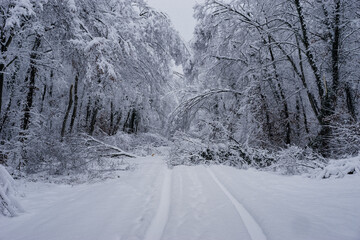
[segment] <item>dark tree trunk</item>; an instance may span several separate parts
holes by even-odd
[[[90,125],[89,134],[92,136],[95,129],[96,120],[98,112],[98,108],[97,103],[96,103],[94,108],[92,112],[93,112],[91,119]]]
[[[41,42],[41,37],[38,35],[35,39],[34,45],[32,49],[32,51],[30,55],[30,68],[27,75],[25,82],[28,82],[28,94],[27,94],[25,106],[24,111],[24,115],[22,123],[22,130],[26,131],[29,127],[30,121],[30,112],[32,108],[34,95],[35,95],[35,80],[37,72],[36,60],[38,55],[38,53],[37,52],[40,46]]]
[[[123,132],[127,132],[129,122],[128,124],[128,122],[130,117],[131,111],[132,110],[130,110],[127,115],[127,117],[124,124],[123,128]]]
[[[267,100],[266,102],[266,97],[262,94],[260,94],[260,96],[262,100],[264,108],[266,119],[266,127],[268,135],[268,137],[271,141],[273,139],[272,126],[270,119],[270,117],[267,105],[266,104]]]
[[[10,95],[8,103],[2,118],[0,113],[0,118],[2,122],[0,125],[0,131],[1,133],[4,128],[4,126],[7,121],[9,118],[9,114],[11,109],[11,105],[12,105],[15,92],[15,86],[17,74],[19,70],[20,66],[18,61],[16,61],[15,64],[15,70],[12,75],[11,79],[10,88]],[[1,102],[1,98],[0,101]],[[1,86],[2,88],[2,85]],[[0,104],[1,106],[1,103]]]
[[[110,109],[110,122],[109,133],[107,134],[112,135],[114,126],[114,110],[113,103],[111,100]]]
[[[324,96],[324,90],[322,86],[321,77],[312,52],[310,48],[310,41],[309,39],[307,27],[305,22],[305,18],[300,1],[301,0],[294,0],[300,24],[302,35],[302,41],[305,47],[305,54],[315,77],[315,81],[318,89],[319,98],[320,96],[321,100]]]
[[[331,117],[335,112],[338,97],[337,97],[339,85],[340,75],[339,67],[340,61],[340,39],[341,35],[340,26],[340,13],[341,7],[340,0],[334,0],[335,6],[334,12],[333,27],[332,50],[331,49],[332,57],[332,85],[330,89],[326,89],[325,95],[322,104],[321,115],[323,119],[322,124],[322,128],[319,134],[318,141],[319,146],[320,150],[324,156],[330,156],[330,150],[329,141],[331,138],[332,133],[331,122]]]
[[[351,88],[348,86],[346,86],[345,89],[346,97],[346,101],[348,110],[352,117],[354,121],[357,121],[357,119],[354,103],[353,96],[351,92]]]
[[[4,71],[3,73],[5,66],[4,64],[0,64],[0,116],[1,118],[2,102],[2,95],[3,91],[4,77]]]
[[[121,112],[117,112],[117,116],[114,126],[113,125],[112,135],[115,135],[118,131],[120,127],[120,125],[122,118],[122,114]]]
[[[47,91],[47,86],[45,83],[44,86],[41,100],[41,104],[40,113],[42,113],[43,109],[44,102]]]
[[[0,64],[0,115],[1,117],[2,105],[3,86],[4,85],[5,77],[4,72],[7,66],[5,65],[6,57],[5,53],[6,53],[13,39],[13,31],[10,32],[10,36],[7,38],[6,38],[4,30],[4,25],[3,28],[1,31],[0,39],[1,43],[1,49],[0,47],[2,58],[3,63]],[[10,62],[12,62],[17,58],[13,58],[15,59]],[[12,63],[10,63],[6,65],[10,65]]]
[[[332,47],[332,76],[333,80],[332,85],[332,90],[335,98],[336,98],[336,94],[339,84],[339,75],[340,77],[339,68],[339,58],[340,38],[340,0],[334,0],[335,2],[335,8],[334,25],[334,29]]]
[[[73,85],[71,85],[69,92],[69,100],[68,105],[63,121],[61,132],[61,137],[63,138],[65,134],[66,125],[69,114],[73,103],[73,98],[72,93]]]
[[[136,133],[138,128],[138,117],[139,117],[136,110],[134,109],[133,109],[129,111],[127,118],[125,122],[123,130],[128,133]]]
[[[278,88],[280,93],[280,97],[283,107],[283,112],[285,124],[286,133],[285,138],[285,144],[290,144],[291,142],[291,137],[290,139],[291,134],[290,117],[288,109],[288,106],[287,101],[285,97],[284,91],[280,82],[279,76],[278,74],[277,67],[275,63],[275,57],[273,53],[272,47],[269,44],[269,51],[272,63],[273,68],[274,68],[275,77],[277,88]],[[269,36],[269,43],[271,43],[271,39]]]
[[[91,112],[92,114],[91,109],[91,98],[89,97],[87,106],[86,107],[86,112],[85,123],[86,129],[89,125],[89,123],[91,116]]]
[[[70,126],[70,133],[72,133],[73,127],[75,122],[76,114],[77,116],[78,99],[78,83],[79,79],[78,74],[75,78],[74,93],[74,105],[71,119]]]

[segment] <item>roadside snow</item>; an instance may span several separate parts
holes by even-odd
[[[339,179],[328,179],[324,180],[283,176],[251,170],[240,170],[225,166],[195,167],[179,166],[170,170],[166,167],[164,157],[155,156],[133,159],[139,166],[133,171],[122,172],[120,178],[98,183],[73,186],[35,182],[23,183],[21,189],[27,195],[19,199],[27,212],[16,218],[0,217],[0,240],[73,240],[117,239],[129,240],[144,239],[181,240],[204,239],[208,240],[257,239],[257,234],[270,240],[301,240],[305,239],[330,240],[360,240],[360,178],[357,174]],[[256,223],[255,232],[249,229],[249,218],[252,223]],[[239,210],[240,204],[244,209]]]
[[[250,169],[245,171],[223,166],[216,166],[211,168],[217,177],[234,196],[249,212],[257,221],[264,231],[268,239],[281,240],[289,239],[294,240],[314,239],[319,240],[360,240],[360,179],[359,175],[352,176],[350,175],[340,179],[311,179],[299,176],[282,176]]]

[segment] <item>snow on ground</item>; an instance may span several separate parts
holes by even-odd
[[[360,240],[360,177],[354,175],[339,179],[329,179],[323,180],[300,177],[288,177],[251,170],[240,170],[223,166],[194,166],[179,166],[169,170],[164,163],[165,157],[156,156],[134,159],[138,166],[135,170],[121,173],[120,178],[92,184],[84,184],[75,186],[33,182],[22,184],[21,189],[26,196],[19,199],[27,212],[16,218],[0,217],[0,240],[83,240],[120,240],[137,240],[141,239],[160,240],[187,240],[198,239],[207,240],[258,239],[279,240],[299,239],[336,240]]]

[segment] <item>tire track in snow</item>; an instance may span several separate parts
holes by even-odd
[[[245,226],[252,240],[267,240],[267,239],[263,231],[259,225],[255,220],[240,202],[233,196],[219,180],[211,170],[210,168],[207,168],[207,170],[210,175],[217,184],[232,203],[236,209],[242,219]]]
[[[163,234],[169,215],[170,206],[171,200],[171,190],[172,174],[172,170],[166,168],[165,173],[164,181],[162,186],[160,202],[155,216],[152,220],[149,227],[146,232],[144,239],[145,240],[160,240]]]

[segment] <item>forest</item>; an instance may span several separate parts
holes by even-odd
[[[108,240],[112,239],[177,240],[235,239],[264,240],[301,240],[305,239],[332,240],[359,240],[360,233],[360,0],[201,0],[192,7],[196,24],[191,41],[186,41],[166,13],[152,7],[149,0],[0,0],[0,239],[23,240]]]
[[[153,147],[166,146],[171,148],[168,162],[170,166],[209,163],[222,164],[244,168],[250,167],[296,175],[318,167],[324,169],[330,160],[358,156],[360,148],[360,2],[356,0],[316,0],[312,1],[292,0],[231,0],[208,0],[193,7],[197,24],[192,42],[186,43],[177,33],[167,15],[150,7],[142,0],[1,0],[0,9],[0,162],[14,176],[43,172],[60,175],[81,172],[104,165],[102,158],[131,157],[137,154],[150,154]],[[348,173],[354,173],[360,169],[352,168]]]

